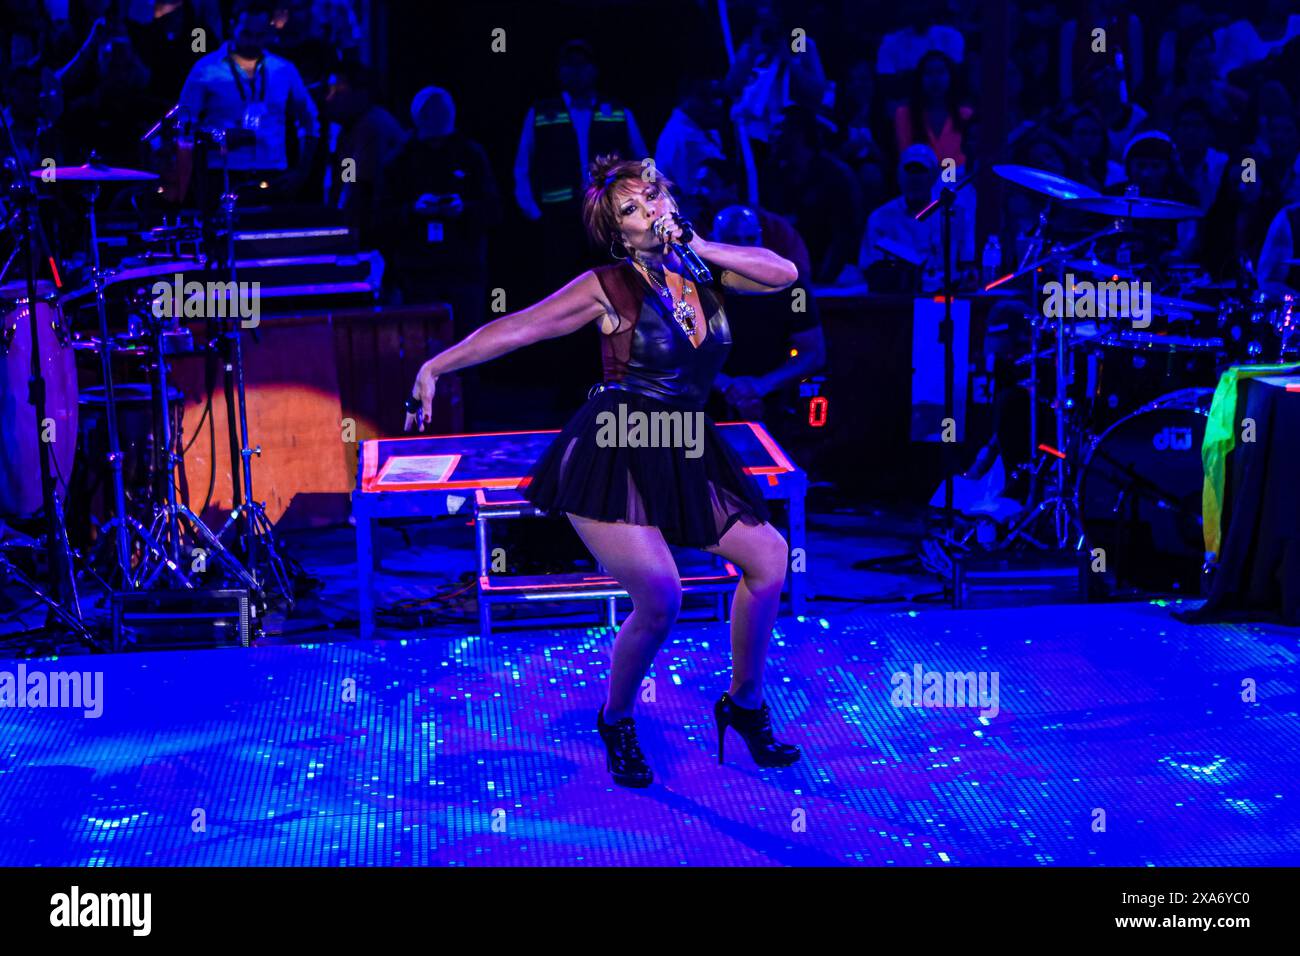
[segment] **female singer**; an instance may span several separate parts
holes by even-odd
[[[405,429],[430,422],[437,377],[488,360],[537,341],[569,334],[594,320],[601,331],[604,379],[532,468],[522,494],[546,514],[564,513],[594,557],[630,595],[634,607],[615,638],[608,694],[596,720],[614,782],[629,787],[648,787],[654,776],[639,747],[632,713],[637,690],[680,611],[681,583],[668,543],[717,553],[743,570],[731,607],[732,679],[714,707],[721,764],[726,727],[736,728],[759,766],[785,766],[801,758],[800,748],[775,741],[763,693],[765,659],[787,569],[788,544],[773,526],[762,494],[702,408],[731,345],[722,291],[751,294],[779,292],[797,280],[796,265],[764,248],[708,242],[679,216],[669,181],[652,166],[604,155],[594,160],[582,210],[589,237],[618,261],[585,272],[539,303],[486,324],[422,365],[415,383]],[[701,425],[694,447],[647,447],[645,441],[611,437],[610,422],[637,413],[676,412]],[[709,284],[693,282],[673,245],[683,244],[714,269]]]

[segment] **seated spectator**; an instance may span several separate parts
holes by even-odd
[[[943,52],[952,63],[963,63],[965,54],[965,42],[960,32],[938,22],[944,5],[936,0],[917,0],[906,5],[907,26],[884,35],[876,56],[876,73],[881,77],[887,99],[898,100],[906,96],[909,81],[926,54],[935,51]]]
[[[1289,41],[1300,35],[1300,13],[1293,12],[1294,4],[1291,0],[1265,0],[1263,13],[1256,17],[1238,19],[1215,33],[1217,74],[1227,78],[1233,71],[1258,64],[1282,50]]]
[[[1074,112],[1068,121],[1068,133],[1066,141],[1071,162],[1070,175],[1079,182],[1101,192],[1106,187],[1126,179],[1124,167],[1110,158],[1108,137],[1100,116],[1092,108],[1082,108]]]
[[[833,283],[843,267],[855,260],[861,200],[857,179],[848,167],[824,148],[821,141],[821,124],[816,116],[800,107],[791,107],[786,111],[773,143],[771,170],[760,179],[764,202],[789,219],[808,245],[812,263],[812,280],[816,283]]]
[[[1243,160],[1250,157],[1257,159],[1261,152],[1257,144],[1246,144],[1225,163],[1220,184],[1214,202],[1201,222],[1199,252],[1201,261],[1215,281],[1237,281],[1243,277],[1244,266],[1259,258],[1271,220],[1279,204],[1277,189],[1267,189],[1257,176],[1247,179],[1242,176]]]
[[[1057,105],[1060,101],[1059,88],[1059,75],[1055,63],[1055,33],[1039,29],[1029,29],[1022,33],[1012,49],[1011,58],[1017,70],[1019,87],[1016,99],[1022,115],[1036,115]]]
[[[815,299],[802,277],[794,285],[774,296],[735,296],[727,301],[728,320],[733,329],[733,342],[722,371],[715,380],[715,417],[765,421],[781,442],[794,432],[791,412],[798,403],[798,382],[821,368],[825,361],[825,344]],[[717,241],[738,245],[762,245],[774,249],[762,230],[760,217],[753,208],[734,204],[720,211],[712,223],[711,236]]]
[[[755,23],[750,36],[741,44],[723,85],[725,94],[732,99],[731,118],[743,124],[747,135],[762,143],[768,143],[787,108],[798,105],[811,110],[819,109],[828,90],[828,83],[815,42],[811,36],[805,36],[806,49],[796,54],[791,48],[790,30],[779,15],[777,0],[759,0],[755,5]]]
[[[1154,68],[1154,88],[1163,90],[1177,85],[1184,53],[1183,49],[1186,37],[1201,29],[1211,26],[1210,18],[1203,5],[1195,0],[1181,0],[1176,6],[1171,17],[1167,18],[1166,26],[1157,44]],[[1215,76],[1222,78],[1217,55],[1215,61]]]
[[[1059,47],[1060,93],[1063,99],[1075,98],[1089,76],[1103,65],[1118,72],[1117,86],[1128,98],[1144,87],[1144,43],[1141,23],[1137,15],[1129,10],[1125,0],[1077,0],[1069,6],[1074,7],[1075,15],[1061,25]],[[1099,48],[1097,30],[1104,30],[1104,47]]]
[[[919,222],[914,216],[931,201],[932,191],[939,174],[938,160],[931,147],[915,143],[904,152],[899,164],[898,177],[902,194],[872,212],[860,245],[857,265],[870,283],[869,271],[874,264],[901,253],[920,270],[922,276],[921,291],[937,291],[942,285],[943,267],[942,216],[938,212]],[[959,204],[954,207],[951,266],[954,279],[969,282],[971,277],[958,274],[974,263],[974,220]]]
[[[890,166],[885,151],[889,135],[881,130],[879,106],[876,96],[875,74],[870,63],[861,57],[850,64],[846,80],[837,86],[834,107],[834,118],[842,136],[835,152],[857,175],[862,192],[865,207],[873,208],[883,199]]]
[[[1157,106],[1156,113],[1161,119],[1162,125],[1174,123],[1174,116],[1181,104],[1193,98],[1200,101],[1217,129],[1236,136],[1240,118],[1248,106],[1248,95],[1219,77],[1214,56],[1214,33],[1205,26],[1180,37],[1176,82],[1166,88]]]
[[[1277,201],[1287,203],[1300,201],[1298,192],[1297,163],[1300,158],[1300,134],[1295,117],[1291,112],[1263,113],[1259,121],[1259,134],[1257,141],[1263,154],[1259,160],[1260,175],[1266,179],[1269,185],[1275,187]]]
[[[1124,148],[1147,119],[1147,111],[1126,97],[1123,82],[1123,73],[1114,63],[1102,65],[1083,79],[1080,102],[1093,108],[1101,118],[1108,136],[1110,145],[1110,158],[1122,162]]]
[[[915,73],[912,94],[907,104],[899,106],[895,113],[896,146],[900,155],[915,143],[928,144],[940,160],[951,159],[959,166],[966,162],[962,149],[962,133],[973,112],[970,108],[961,104],[961,96],[956,87],[954,62],[941,51],[932,51],[923,55]]]
[[[683,95],[679,105],[674,108],[656,143],[654,155],[656,166],[671,180],[682,185],[683,189],[678,201],[690,205],[690,193],[694,173],[706,159],[722,158],[724,153],[720,131],[727,124],[727,112],[720,82],[711,78],[692,77],[683,82]]]
[[[1209,110],[1204,102],[1198,99],[1188,99],[1178,109],[1174,118],[1173,130],[1181,176],[1196,192],[1198,204],[1204,213],[1214,204],[1229,154],[1212,147],[1214,123]]]
[[[719,158],[704,160],[695,174],[693,189],[694,204],[688,215],[703,223],[713,223],[722,210],[742,203],[741,182],[734,166]],[[806,285],[811,282],[812,266],[807,246],[795,228],[783,217],[760,206],[746,206],[758,219],[763,246],[777,253],[795,264],[799,272],[799,282]]]

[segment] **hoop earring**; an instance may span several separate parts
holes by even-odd
[[[614,245],[616,240],[611,239],[609,247],[610,256],[617,261],[622,261],[628,257],[626,246],[621,243],[619,244],[623,246],[624,251],[622,255],[620,255],[614,252]]]

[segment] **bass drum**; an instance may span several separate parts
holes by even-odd
[[[1152,592],[1198,591],[1203,560],[1202,509],[1203,474],[1201,452],[1213,389],[1189,387],[1166,395],[1117,420],[1086,448],[1075,492],[1088,550],[1103,549],[1106,571],[1118,584]]]
[[[78,383],[75,359],[53,284],[39,281],[36,309],[39,353],[46,387],[46,423],[37,423],[35,407],[28,401],[33,349],[25,283],[10,283],[0,287],[0,432],[5,446],[0,458],[0,516],[21,517],[33,515],[42,508],[41,473],[39,463],[39,441],[46,440],[49,444],[57,492],[62,500],[72,470],[78,434]]]

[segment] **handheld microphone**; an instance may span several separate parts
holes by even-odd
[[[694,236],[689,222],[674,215],[662,217],[656,221],[653,228],[660,240],[665,238],[667,220],[672,217],[683,230],[682,241],[673,241],[668,244],[682,261],[692,279],[698,284],[710,284],[713,278],[710,270],[695,252],[687,244]]]

